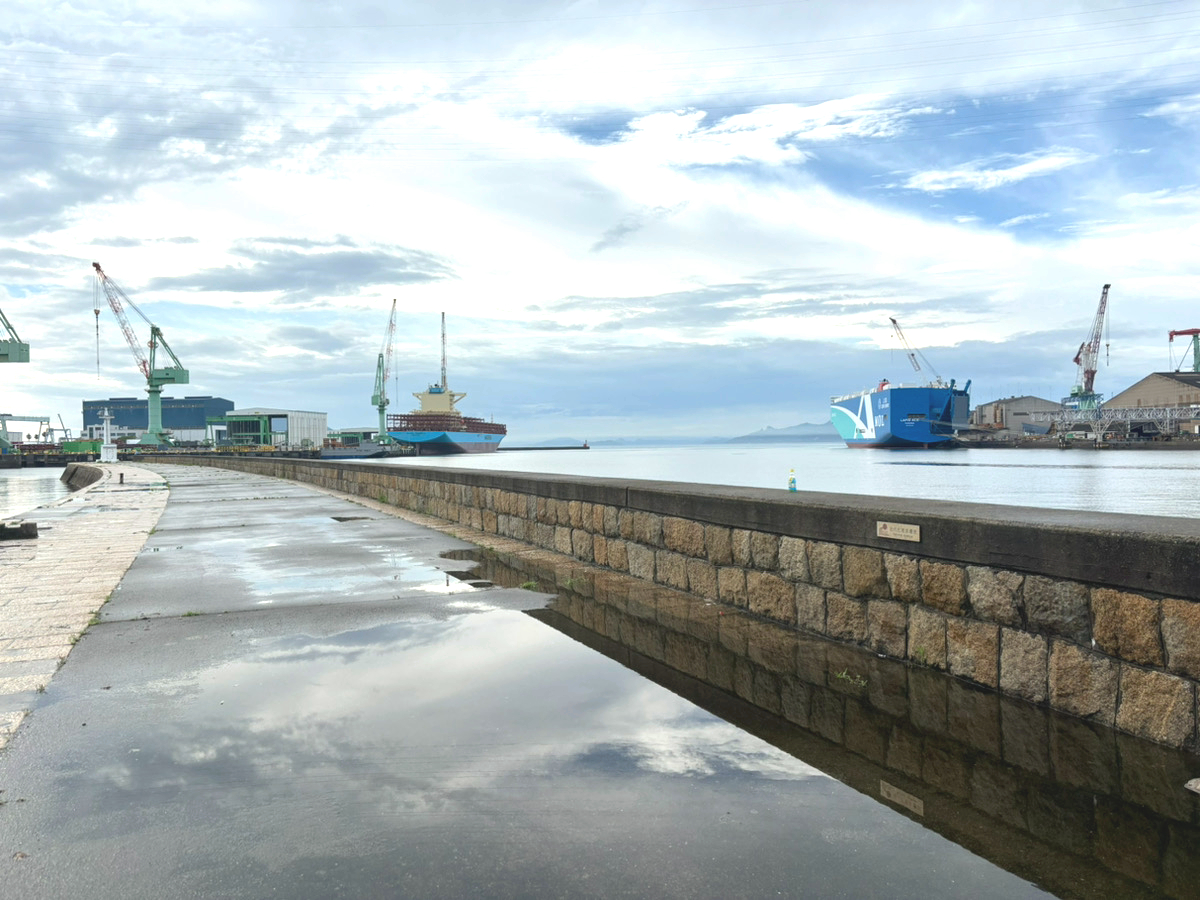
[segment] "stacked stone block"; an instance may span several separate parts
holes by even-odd
[[[1001,544],[1014,540],[1014,524],[957,516],[951,505],[908,502],[908,514],[922,520],[937,545],[961,558],[941,558],[915,545],[863,540],[861,499],[792,493],[784,503],[772,492],[728,490],[699,498],[684,486],[626,487],[608,480],[544,476],[505,477],[485,472],[328,463],[295,459],[205,458],[203,463],[298,480],[373,499],[530,544],[759,616],[787,627],[865,648],[884,656],[943,671],[959,679],[1175,747],[1200,747],[1200,583],[1189,597],[1129,588],[1140,561],[1132,550],[1129,559],[1068,559],[1069,567],[1110,579],[1102,582],[981,563],[960,533]],[[1078,533],[1056,525],[1038,531],[1039,543],[1085,548]],[[1185,555],[1200,582],[1200,538],[1190,537],[1197,550]],[[823,499],[819,515],[801,506],[808,495]],[[857,540],[832,540],[815,532],[854,534]],[[738,526],[759,522],[776,523],[776,530]],[[695,509],[695,515],[671,514],[663,509]]]

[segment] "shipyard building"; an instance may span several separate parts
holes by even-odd
[[[237,409],[209,419],[207,438],[214,446],[268,446],[283,449],[318,449],[322,447],[328,433],[326,413],[320,412],[265,408]]]
[[[971,412],[970,423],[973,428],[994,432],[997,437],[1016,437],[1030,433],[1044,433],[1048,428],[1048,424],[1035,422],[1035,414],[1059,412],[1063,406],[1059,403],[1034,396],[1024,396],[1003,398],[979,405]]]
[[[102,441],[104,434],[104,423],[100,416],[106,408],[113,417],[110,434],[114,441],[124,438],[133,441],[139,439],[148,429],[148,404],[145,398],[120,397],[101,400],[85,400],[82,405],[83,417],[83,438]],[[200,443],[205,440],[208,419],[226,414],[233,409],[234,403],[228,399],[209,396],[178,398],[162,397],[161,404],[163,428],[172,432],[172,439],[178,444]]]
[[[1200,406],[1200,372],[1159,372],[1150,374],[1130,387],[1115,395],[1105,402],[1105,407],[1128,408],[1167,407],[1187,407]]]

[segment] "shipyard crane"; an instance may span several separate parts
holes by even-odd
[[[161,393],[165,384],[189,384],[189,374],[169,346],[161,332],[115,282],[106,275],[98,262],[93,262],[96,279],[96,290],[94,294],[94,313],[99,316],[99,293],[103,291],[133,353],[135,360],[147,383],[148,405],[148,424],[146,432],[139,441],[139,445],[159,446],[170,443],[163,432],[161,413]],[[149,357],[144,353],[122,308],[127,304],[150,326]],[[156,353],[159,345],[167,352],[173,365],[162,367],[156,367]]]
[[[1104,324],[1110,284],[1104,284],[1097,311],[1087,339],[1083,342],[1073,360],[1079,367],[1077,382],[1073,388],[1069,397],[1063,399],[1064,406],[1075,409],[1095,409],[1099,408],[1102,395],[1095,393],[1093,387],[1098,364],[1099,350]]]
[[[26,363],[30,362],[29,351],[29,344],[20,340],[19,335],[0,309],[0,323],[8,337],[0,340],[0,363],[10,362],[17,363]]]
[[[925,367],[933,376],[933,384],[943,384],[940,376],[920,351],[911,346],[905,336],[899,324],[895,318],[889,317],[896,336],[904,350],[915,372],[922,373],[922,367],[918,359],[925,362]]]
[[[1176,336],[1190,336],[1192,339],[1191,343],[1192,359],[1192,371],[1200,374],[1200,329],[1194,328],[1183,330],[1174,330],[1169,332],[1169,343],[1173,343]],[[1175,371],[1179,371],[1178,367]]]
[[[377,440],[380,444],[391,444],[394,440],[388,435],[386,420],[386,409],[390,402],[386,392],[386,386],[390,371],[393,353],[393,343],[396,315],[396,302],[394,298],[382,349],[378,357],[374,391],[371,403],[377,407],[379,415],[379,429]]]

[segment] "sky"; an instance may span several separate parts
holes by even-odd
[[[124,309],[139,346],[155,323],[191,378],[166,396],[225,396],[237,405],[324,411],[334,429],[377,423],[371,396],[394,299],[397,309],[388,387],[391,413],[415,408],[413,394],[441,377],[440,314],[445,313],[448,380],[463,413],[508,424],[510,440],[731,436],[828,420],[829,399],[879,381],[970,380],[973,404],[1025,394],[1060,400],[1080,378],[1074,355],[1093,329],[1103,284],[1111,283],[1095,390],[1112,396],[1152,372],[1192,366],[1188,343],[1169,331],[1200,327],[1200,156],[1200,0],[1029,2],[627,0],[374,2],[9,0],[0,23],[0,309],[31,350],[31,363],[0,366],[0,413],[50,416],[77,430],[84,400],[144,395],[145,379],[91,268],[96,261],[132,302]],[[916,371],[890,317],[919,354]]]

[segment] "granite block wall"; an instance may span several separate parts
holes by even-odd
[[[299,481],[362,496],[524,542],[761,617],[789,628],[868,649],[882,656],[949,673],[958,679],[1168,746],[1200,750],[1200,523],[1188,520],[811,493],[383,464],[211,456],[188,459],[173,455],[158,461],[212,465]]]

